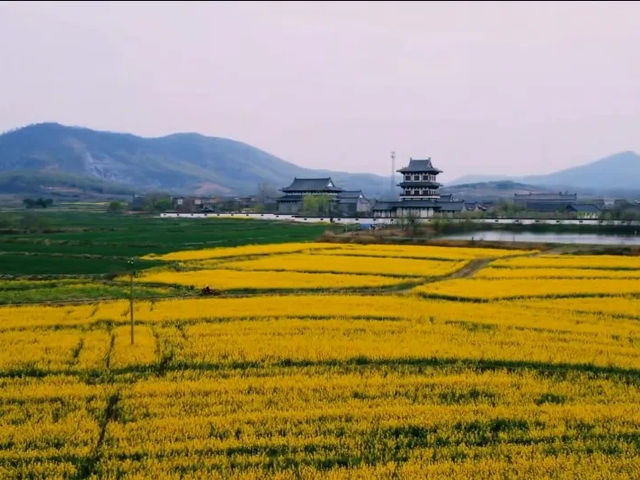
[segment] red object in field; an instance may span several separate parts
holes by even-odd
[[[209,296],[220,295],[220,292],[217,290],[211,289],[207,284],[201,291],[201,295],[204,296]]]

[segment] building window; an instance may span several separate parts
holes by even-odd
[[[414,195],[419,195],[419,190],[414,190]]]
[[[405,181],[409,181],[411,180],[411,176],[407,174],[406,176],[405,174]]]
[[[420,177],[419,175],[414,175],[414,181],[419,181]]]
[[[423,174],[423,179],[424,181],[429,180],[429,175],[425,174],[424,176]]]

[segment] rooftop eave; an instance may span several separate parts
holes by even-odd
[[[437,182],[423,181],[404,181],[396,185],[402,188],[408,187],[409,188],[438,188],[443,185]]]
[[[436,173],[434,174],[442,173],[442,170],[438,169],[434,167],[428,168],[420,168],[410,167],[408,166],[401,169],[396,170],[396,172],[401,173]]]
[[[342,189],[338,188],[326,188],[322,190],[311,190],[305,189],[307,190],[299,189],[293,189],[289,187],[286,187],[281,189],[282,192],[289,193],[297,193],[301,194],[310,193],[338,193],[342,192]]]

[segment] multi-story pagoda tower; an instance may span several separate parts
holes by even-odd
[[[400,196],[400,201],[419,200],[436,200],[440,198],[439,188],[442,185],[436,181],[436,177],[441,171],[433,166],[430,157],[426,159],[416,159],[410,158],[409,165],[396,171],[403,175],[403,181],[398,184],[403,190]]]

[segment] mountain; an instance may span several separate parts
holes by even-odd
[[[189,193],[225,195],[256,193],[259,183],[278,188],[288,185],[294,177],[332,177],[336,184],[345,189],[362,189],[369,195],[377,195],[389,190],[389,179],[371,174],[359,174],[302,168],[247,144],[223,138],[205,136],[195,133],[181,133],[155,138],[145,138],[129,134],[98,131],[85,128],[64,126],[56,123],[41,123],[14,130],[0,135],[0,192],[8,193],[42,191],[59,188],[72,188],[89,191],[120,192],[162,190],[177,193]]]
[[[640,192],[640,155],[631,151],[625,151],[595,161],[587,164],[562,170],[547,175],[532,175],[520,177],[486,176],[478,176],[468,175],[451,182],[448,186],[470,183],[470,181],[485,181],[506,180],[523,183],[538,187],[543,187],[549,189],[571,189],[583,193],[622,193]]]
[[[447,183],[448,186],[459,185],[465,185],[481,183],[503,181],[503,180],[508,181],[512,180],[514,177],[505,176],[497,175],[475,174],[469,174],[458,178],[452,181]]]
[[[612,155],[588,164],[567,169],[546,175],[535,175],[524,177],[524,181],[538,185],[542,185],[551,187],[558,186],[571,186],[575,188],[601,190],[640,190],[640,156],[630,150]]]

